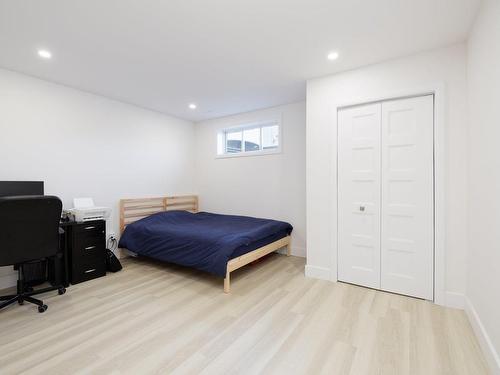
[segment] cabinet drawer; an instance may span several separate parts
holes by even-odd
[[[100,259],[88,259],[85,261],[81,260],[78,264],[74,264],[72,270],[71,283],[73,284],[89,280],[106,275],[106,269],[105,258]]]
[[[71,284],[75,284],[94,279],[100,277],[106,276],[106,272],[105,267],[93,267],[95,268],[90,268],[74,274],[73,276],[72,274]]]
[[[89,262],[101,262],[106,260],[106,250],[102,244],[96,244],[98,245],[93,245],[85,247],[75,251],[73,255],[73,263],[77,266],[80,264],[85,264]]]
[[[76,257],[87,254],[90,252],[95,252],[99,251],[104,252],[105,244],[105,240],[104,235],[101,235],[97,237],[91,237],[75,238],[73,246],[73,255]]]
[[[87,222],[89,223],[84,223],[76,225],[74,229],[75,233],[75,236],[79,237],[82,236],[96,236],[100,234],[104,234],[105,232],[105,224],[100,222],[96,223],[97,222]]]

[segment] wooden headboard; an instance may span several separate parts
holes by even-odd
[[[194,195],[190,195],[188,196],[175,196],[151,198],[121,199],[120,202],[120,233],[122,234],[126,226],[136,221],[153,214],[165,211],[180,210],[184,210],[192,212],[198,212],[198,197]]]

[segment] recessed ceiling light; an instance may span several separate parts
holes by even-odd
[[[191,103],[190,105],[189,103],[189,108],[193,110],[197,108],[197,105],[193,103]]]
[[[327,59],[332,61],[334,60],[337,60],[339,56],[339,53],[334,51],[333,51],[329,53],[328,52]]]
[[[42,58],[46,59],[50,59],[52,56],[51,52],[47,50],[41,49],[39,50],[38,51],[38,55]]]

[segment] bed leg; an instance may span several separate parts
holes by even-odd
[[[287,245],[286,254],[287,256],[291,256],[291,237],[289,237],[289,240]]]
[[[226,276],[224,280],[224,293],[228,294],[229,292],[230,294],[230,273],[228,270],[226,273]]]

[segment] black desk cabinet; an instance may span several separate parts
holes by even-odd
[[[71,284],[75,284],[106,275],[106,243],[105,220],[98,220],[81,223],[73,223],[65,227],[66,233],[69,275]]]

